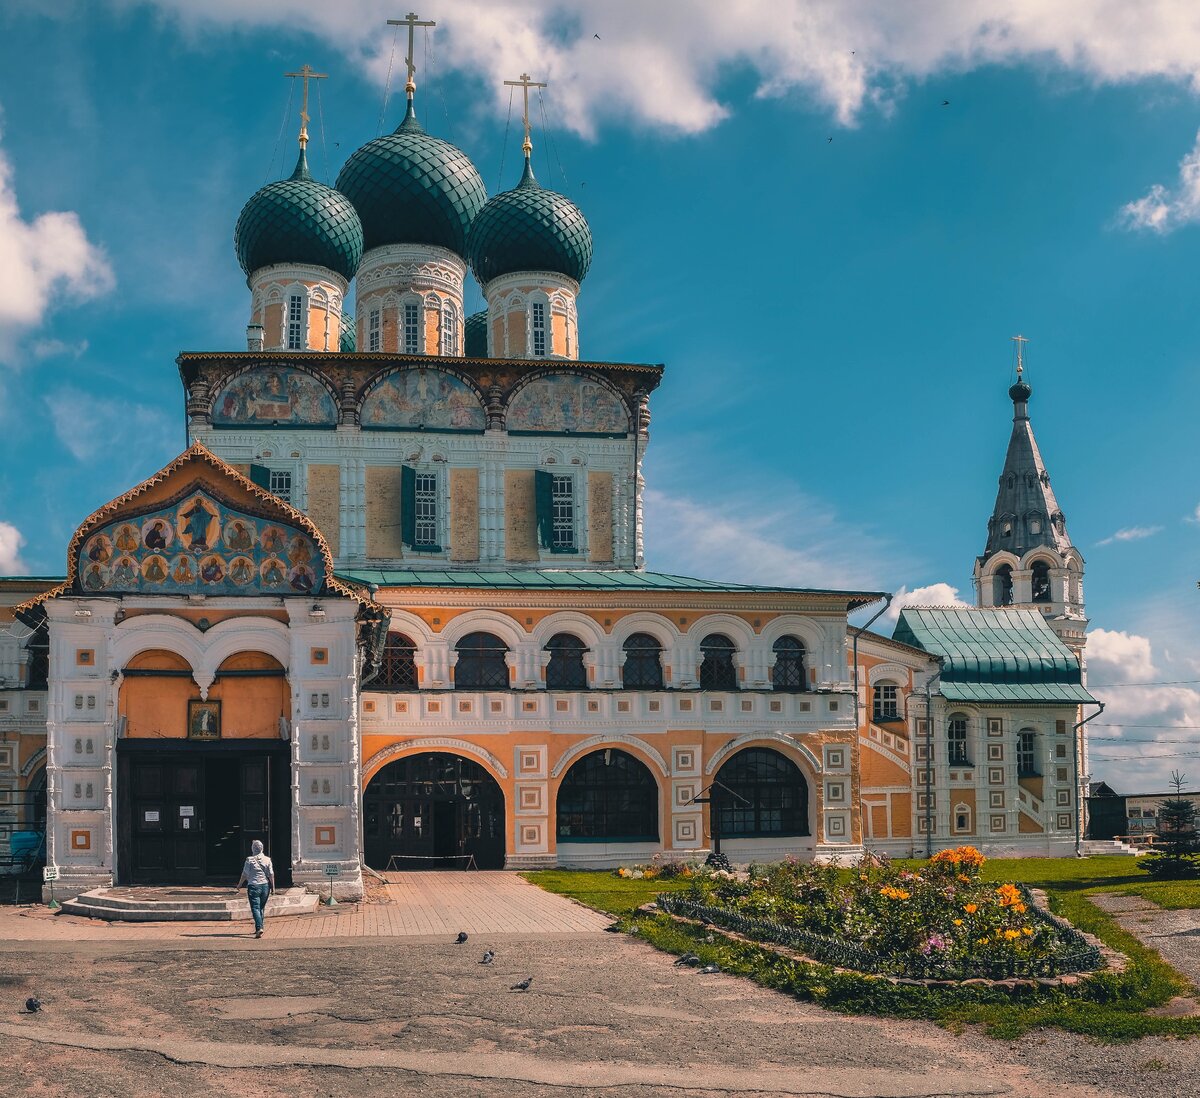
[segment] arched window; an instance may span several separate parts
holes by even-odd
[[[402,324],[402,351],[406,354],[419,354],[423,349],[420,337],[420,315],[422,311],[422,303],[417,299],[403,301],[401,310]]]
[[[571,766],[560,785],[557,801],[557,836],[559,841],[655,841],[659,838],[659,787],[649,769],[629,753],[615,748],[605,748],[586,755]]]
[[[1049,566],[1045,560],[1039,560],[1032,563],[1032,601],[1036,603],[1047,603],[1051,601],[1051,589],[1049,571]]]
[[[623,647],[625,655],[622,673],[622,684],[627,689],[661,689],[663,685],[663,673],[661,659],[661,645],[655,638],[645,633],[635,633],[626,640]]]
[[[805,664],[806,653],[804,644],[794,636],[785,635],[774,643],[773,648],[776,658],[773,670],[773,687],[775,691],[800,692],[806,691],[808,685]]]
[[[761,836],[808,835],[808,786],[798,767],[779,752],[766,748],[750,748],[739,752],[724,763],[718,771],[712,792],[717,816],[717,833],[720,838]]]
[[[287,314],[286,349],[291,350],[301,350],[305,348],[306,316],[305,295],[297,293],[293,293],[288,296]]]
[[[1018,777],[1029,777],[1036,776],[1038,772],[1036,765],[1036,731],[1028,729],[1019,732],[1017,750]]]
[[[548,308],[546,302],[535,300],[530,303],[530,344],[532,357],[546,357],[548,352],[549,328]]]
[[[1013,584],[1012,569],[1010,565],[1006,564],[999,567],[995,572],[993,578],[993,606],[1008,606],[1013,604]]]
[[[367,689],[392,690],[416,690],[418,686],[417,668],[415,662],[415,644],[408,636],[395,632],[389,632],[382,655],[380,671],[377,677],[367,685]]]
[[[898,719],[900,715],[899,706],[899,688],[897,684],[885,681],[881,681],[873,687],[872,702],[872,717],[874,721],[893,721]]]
[[[505,657],[508,647],[497,637],[487,632],[475,632],[464,637],[456,644],[457,660],[455,667],[455,687],[461,689],[503,689],[509,687],[509,675]]]
[[[586,668],[583,661],[584,654],[587,650],[583,641],[570,633],[558,633],[551,638],[544,649],[550,653],[550,659],[546,668],[546,688],[562,690],[582,690],[588,687]]]
[[[949,720],[947,732],[948,756],[948,763],[952,766],[961,766],[970,765],[967,748],[968,724],[966,717],[961,715],[954,715]]]
[[[458,355],[458,320],[455,306],[452,301],[447,300],[442,304],[441,319],[441,355]]]
[[[700,648],[702,659],[699,672],[700,689],[729,691],[738,689],[737,673],[734,663],[735,644],[726,636],[721,634],[710,634],[701,641]]]
[[[969,833],[972,829],[972,811],[969,805],[962,803],[958,803],[954,805],[953,816],[953,821],[952,830],[956,833]]]

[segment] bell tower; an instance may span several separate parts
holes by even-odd
[[[1084,559],[1073,545],[1033,431],[1027,408],[1033,389],[1024,378],[1024,336],[1016,336],[1017,380],[1008,390],[1014,408],[1012,432],[999,482],[984,551],[976,560],[974,574],[977,607],[1011,607],[1037,611],[1082,661],[1087,622],[1083,592]]]

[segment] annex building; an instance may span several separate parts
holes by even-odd
[[[902,855],[970,841],[992,853],[1073,854],[1085,775],[1082,558],[1072,546],[1029,423],[1025,381],[1010,388],[1015,423],[984,550],[975,565],[976,609],[904,609],[891,637],[847,626],[849,614],[886,608],[885,592],[787,589],[659,574],[644,569],[642,468],[661,365],[587,359],[576,307],[594,247],[584,212],[533,176],[527,126],[524,169],[515,188],[490,198],[469,156],[419,125],[411,69],[400,126],[351,154],[331,189],[308,172],[303,126],[295,172],[249,198],[235,228],[236,253],[249,282],[246,348],[181,353],[177,361],[191,445],[163,469],[81,521],[59,578],[3,580],[0,664],[0,845],[14,857],[44,831],[44,859],[60,868],[60,896],[111,883],[189,883],[235,876],[250,839],[261,838],[286,879],[319,887],[333,865],[342,895],[361,893],[361,868],[607,866],[664,857],[701,860],[718,845],[734,860],[859,858],[865,847]],[[465,317],[464,286],[475,277],[488,307]]]

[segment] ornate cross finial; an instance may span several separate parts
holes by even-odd
[[[302,150],[306,148],[308,138],[307,124],[310,119],[307,111],[308,97],[308,83],[310,79],[326,79],[328,74],[316,73],[309,64],[305,63],[299,71],[285,73],[286,78],[301,78],[303,83],[301,118],[301,125],[299,137],[299,143]]]
[[[530,88],[547,88],[547,83],[536,82],[531,79],[528,73],[523,73],[518,80],[507,80],[503,82],[505,86],[523,87],[523,111],[524,133],[523,150],[527,159],[530,155],[532,150],[528,92]]]
[[[1022,335],[1016,335],[1011,338],[1016,347],[1017,359],[1017,372],[1019,382],[1023,373],[1023,347],[1029,340]]]
[[[415,27],[433,27],[437,24],[433,21],[421,21],[416,13],[410,12],[404,19],[392,20],[387,20],[387,25],[398,26],[404,25],[408,27],[408,48],[406,57],[407,73],[407,79],[405,88],[408,99],[412,98],[416,88],[415,81],[414,41]]]

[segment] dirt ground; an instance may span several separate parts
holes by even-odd
[[[606,1094],[637,1096],[742,1094],[831,1095],[1200,1095],[1200,1042],[1153,1040],[1113,1048],[1058,1033],[1036,1034],[1010,1045],[970,1033],[955,1036],[933,1025],[841,1016],[797,1002],[734,977],[700,975],[634,939],[603,933],[492,935],[458,947],[443,937],[255,942],[238,929],[205,923],[187,941],[0,943],[0,1095],[339,1095],[361,1091],[432,1096]],[[38,1015],[20,1013],[31,993],[46,1003]],[[489,945],[498,952],[493,967],[477,963]],[[529,975],[534,981],[528,993],[508,990]]]

